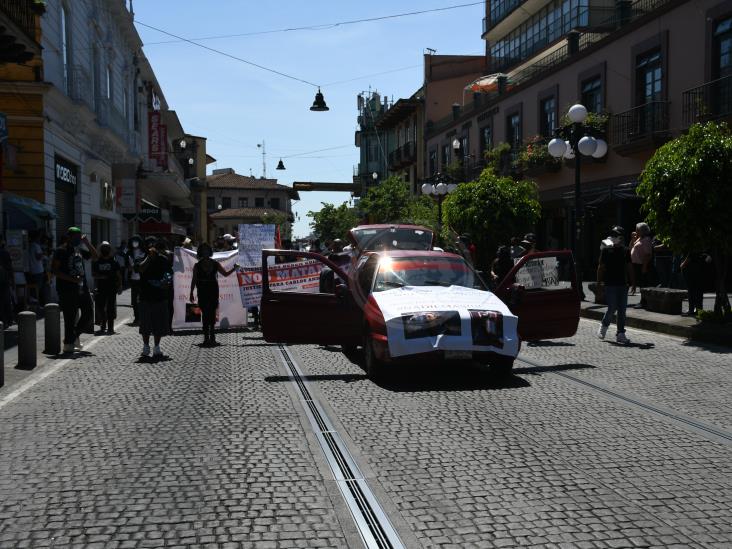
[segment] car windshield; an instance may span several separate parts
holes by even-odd
[[[391,227],[389,228],[355,228],[351,232],[357,243],[359,250],[391,250],[395,249],[408,250],[422,250],[429,251],[432,247],[432,241],[433,233],[427,229],[399,227]]]
[[[420,257],[398,258],[385,257],[381,259],[373,290],[375,293],[405,286],[439,286],[448,287],[452,285],[483,290],[486,289],[482,282],[469,265],[462,258],[441,256],[439,257]]]

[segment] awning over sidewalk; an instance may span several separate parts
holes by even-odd
[[[5,192],[3,196],[4,209],[8,217],[8,227],[19,229],[30,229],[42,227],[45,222],[55,219],[57,216],[52,208],[33,199]]]

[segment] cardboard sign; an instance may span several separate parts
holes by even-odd
[[[197,329],[202,327],[199,310],[191,305],[190,298],[190,292],[193,272],[193,268],[197,261],[196,252],[182,248],[176,246],[174,258],[174,309],[173,330]],[[247,325],[247,319],[246,310],[242,307],[239,292],[238,281],[235,273],[227,277],[217,276],[219,287],[219,307],[217,312],[216,327],[225,329]],[[225,270],[231,269],[236,262],[237,256],[236,250],[229,252],[218,252],[213,255],[213,259],[220,262]]]
[[[275,242],[275,225],[271,224],[266,225],[256,224],[239,224],[239,238],[238,251],[239,255],[238,264],[244,267],[249,267],[253,269],[261,269],[262,255],[262,250],[274,248]]]
[[[372,294],[384,316],[386,322],[389,351],[392,357],[411,355],[439,350],[453,352],[491,351],[503,355],[514,356],[518,354],[517,318],[500,299],[491,292],[456,286],[445,287],[435,286],[404,287]],[[492,311],[500,314],[486,313]]]
[[[316,260],[296,262],[275,265],[269,268],[269,285],[273,292],[281,291],[311,293],[317,293],[319,289],[319,279],[323,264]],[[262,280],[261,269],[241,268],[237,275],[239,281],[241,300],[245,308],[260,306],[262,293]]]
[[[554,288],[560,286],[559,273],[559,266],[557,257],[546,257],[529,260],[521,267],[516,274],[516,283],[522,285],[527,289],[546,288]]]

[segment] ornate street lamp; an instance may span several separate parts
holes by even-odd
[[[581,156],[601,158],[606,154],[608,148],[607,144],[603,139],[593,136],[593,130],[585,124],[588,113],[586,107],[580,104],[576,104],[569,108],[568,114],[571,124],[554,130],[555,137],[548,144],[548,153],[556,159],[564,158],[575,162],[575,228],[571,235],[571,241],[575,264],[577,282],[580,295],[584,298],[582,282],[581,257],[581,241],[583,210],[583,205],[581,195]]]
[[[445,198],[457,188],[457,186],[448,176],[438,173],[421,185],[421,191],[423,195],[428,196],[437,202],[438,206],[438,232],[441,232],[442,204]]]

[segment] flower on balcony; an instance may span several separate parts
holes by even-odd
[[[538,135],[530,138],[524,146],[516,152],[514,163],[514,169],[518,172],[528,174],[538,174],[550,171],[558,171],[561,167],[561,161],[551,156],[548,151],[547,144],[549,139],[543,136]]]

